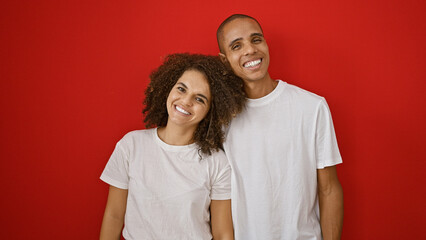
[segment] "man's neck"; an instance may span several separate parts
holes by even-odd
[[[244,89],[249,99],[255,99],[263,97],[267,95],[273,91],[277,85],[278,83],[270,78],[269,74],[268,74],[262,79],[254,81],[250,81],[244,80]]]

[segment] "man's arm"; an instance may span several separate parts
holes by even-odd
[[[212,234],[214,240],[234,240],[233,233],[233,226],[231,214],[231,200],[212,200],[210,205],[211,217]]]
[[[332,166],[317,170],[318,188],[318,192],[320,212],[320,221],[323,238],[325,240],[339,240],[341,236],[342,227],[343,221],[343,193],[342,188],[337,176],[336,167]]]
[[[126,210],[128,190],[126,190],[110,186],[109,191],[107,203],[102,223],[100,234],[100,240],[107,240],[111,239],[118,240],[121,238],[121,233],[123,226],[124,222],[124,218]]]

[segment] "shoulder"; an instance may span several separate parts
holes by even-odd
[[[212,151],[211,157],[217,159],[225,159],[225,160],[227,159],[226,156],[225,152],[223,150],[219,149],[218,151]]]
[[[280,103],[286,103],[302,111],[317,111],[321,105],[326,105],[326,101],[325,98],[307,90],[301,88],[297,86],[287,83],[281,81],[279,85],[282,85],[283,89],[280,99]]]
[[[142,137],[151,136],[156,129],[157,128],[150,128],[152,129],[135,130],[131,131],[124,135],[123,139],[127,139],[134,138]]]
[[[323,101],[324,101],[324,97],[318,95],[314,93],[307,90],[301,88],[295,85],[289,84],[290,83],[281,82],[283,83],[285,87],[284,91],[285,95],[287,95],[297,99],[311,102],[315,103],[319,103]]]
[[[223,150],[220,150],[216,151],[212,151],[212,154],[208,157],[209,161],[211,161],[215,164],[223,166],[228,165],[228,161],[225,152]]]
[[[156,129],[154,128],[152,129],[136,130],[129,132],[123,136],[121,140],[117,143],[120,145],[126,146],[133,145],[136,143],[138,143],[149,140],[152,140],[153,137],[152,137],[155,132]]]

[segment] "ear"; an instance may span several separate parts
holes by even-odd
[[[217,54],[219,55],[220,59],[222,62],[222,63],[226,64],[228,62],[225,54],[221,53]]]

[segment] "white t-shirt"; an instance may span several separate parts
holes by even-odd
[[[317,170],[325,167],[334,165],[342,162],[338,148],[330,112],[324,98],[294,86],[278,80],[278,85],[271,93],[264,97],[257,99],[248,99],[246,110],[233,120],[228,130],[224,148],[232,169],[232,213],[236,240],[273,240],[277,239],[288,240],[312,240],[321,239],[317,193]]]
[[[183,146],[175,146],[164,143],[157,135],[157,129],[134,131],[126,134],[118,143],[100,178],[107,183],[120,189],[128,189],[127,207],[125,217],[125,226],[123,230],[124,239],[150,239],[154,240],[163,239],[211,239],[210,220],[209,208],[211,200],[221,200],[230,199],[230,167],[223,151],[215,152],[210,156],[203,155],[201,161],[198,152],[198,146],[194,144]]]

